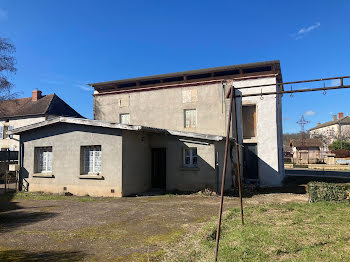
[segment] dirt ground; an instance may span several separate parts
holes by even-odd
[[[22,199],[9,202],[0,202],[0,261],[6,261],[61,261],[155,261],[161,258],[167,247],[179,240],[188,228],[207,221],[218,213],[219,197],[215,196],[183,195],[163,195],[161,196],[147,196],[112,199],[102,199],[87,201],[71,200],[69,196],[59,200],[36,200]],[[244,205],[255,205],[266,203],[307,202],[307,196],[303,194],[275,193],[257,195],[244,199]],[[238,198],[228,196],[225,200],[224,209],[239,206]]]

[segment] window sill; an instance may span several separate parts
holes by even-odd
[[[79,175],[79,178],[82,179],[91,179],[104,180],[104,177],[100,174],[83,174]]]
[[[201,170],[197,167],[180,167],[180,170],[183,171],[198,171]]]
[[[33,177],[44,178],[54,178],[55,176],[53,174],[49,173],[37,173],[33,174]]]

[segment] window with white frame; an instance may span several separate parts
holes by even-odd
[[[101,173],[101,146],[84,146],[82,147],[83,161],[83,174],[97,174]]]
[[[120,123],[123,124],[130,124],[130,114],[128,113],[123,113],[125,114],[120,114],[119,117]]]
[[[198,168],[197,161],[197,148],[184,148],[183,153],[183,163],[184,167]]]
[[[196,109],[185,109],[184,112],[184,127],[187,128],[192,128],[196,127],[197,123],[197,116]]]
[[[37,147],[39,148],[35,148],[36,169],[36,173],[43,173],[52,172],[52,147]]]

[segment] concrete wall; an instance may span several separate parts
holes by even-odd
[[[147,91],[119,94],[98,95],[94,97],[94,115],[95,119],[115,122],[119,122],[119,114],[124,113],[130,113],[131,124],[137,124],[161,128],[195,132],[209,134],[226,135],[227,122],[227,118],[229,107],[229,99],[224,98],[232,84],[237,88],[251,85],[268,84],[272,85],[263,87],[263,91],[276,91],[276,77],[266,77],[256,79],[248,79],[237,81],[227,80],[225,86],[221,83],[204,84],[195,86],[164,89],[157,89],[153,91]],[[282,129],[282,110],[281,95],[270,95],[260,99],[260,97],[254,97],[244,98],[241,102],[239,98],[237,109],[239,125],[238,130],[240,141],[242,134],[242,125],[241,104],[255,104],[257,107],[257,137],[244,141],[245,143],[258,143],[259,170],[260,182],[261,186],[275,186],[280,185],[284,175],[283,156]],[[184,109],[192,109],[197,108],[197,128],[184,128]],[[237,90],[237,93],[261,93],[261,88]],[[233,129],[232,133],[234,136],[235,132]]]
[[[241,100],[242,105],[256,105],[257,115],[257,134],[255,138],[248,139],[244,139],[242,143],[256,143],[257,147],[259,162],[259,180],[261,186],[280,186],[284,176],[283,155],[282,128],[282,104],[280,95],[269,95],[261,97],[259,96],[249,97],[245,97]],[[275,91],[277,90],[275,77],[266,77],[263,78],[239,81],[234,81],[234,86],[237,88],[247,86],[271,84],[272,85],[263,87],[263,92]],[[240,89],[236,92],[239,94],[254,94],[261,92],[261,87],[257,88]]]
[[[165,89],[159,89],[155,91],[133,92],[135,93],[102,95],[94,97],[94,119],[115,122],[119,122],[119,113],[130,113],[130,124],[142,125],[175,130],[196,132],[207,134],[225,135],[225,98],[224,100],[225,91],[221,83],[214,83],[188,87],[184,87]],[[197,109],[197,128],[184,128],[184,109]]]
[[[45,120],[45,116],[40,116],[38,117],[24,117],[12,119],[9,119],[9,122],[7,123],[4,121],[0,121],[0,125],[4,125],[5,123],[16,128],[17,128],[28,125],[43,121]],[[0,149],[12,148],[14,152],[19,150],[19,140],[20,136],[18,135],[13,135],[13,138],[0,139]]]
[[[21,170],[21,174],[29,183],[29,191],[39,191],[55,193],[60,193],[64,191],[63,187],[67,187],[66,191],[76,195],[107,196],[122,196],[122,135],[120,130],[67,124],[59,124],[36,129],[23,133],[21,139],[23,146],[23,166]],[[81,179],[81,146],[88,146],[91,145],[101,145],[102,155],[102,172],[103,180],[93,179]],[[34,147],[52,146],[52,175],[55,177],[32,177],[35,175],[34,166]],[[111,193],[111,189],[114,189],[114,193]]]
[[[122,170],[123,174],[122,181],[122,195],[125,196],[138,193],[145,192],[151,189],[151,148],[149,144],[149,135],[142,132],[130,131],[122,130],[123,140],[123,154],[122,161],[123,165]]]
[[[220,169],[223,165],[224,149],[224,141],[207,143],[202,141],[186,139],[186,142],[178,140],[180,138],[158,135],[152,135],[150,138],[150,144],[151,148],[166,148],[166,189],[170,191],[172,190],[189,191],[198,191],[207,188],[216,191],[217,184],[221,182],[217,180],[217,173],[215,163],[215,156],[216,152],[219,152],[219,157]],[[197,148],[198,162],[198,168],[187,168],[183,166],[183,148],[195,147]],[[226,188],[229,188],[232,184],[229,176],[227,179]],[[229,163],[228,172],[229,173],[231,169],[231,165]],[[222,169],[218,170],[222,172]],[[222,173],[220,173],[221,178]]]

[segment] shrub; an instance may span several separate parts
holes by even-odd
[[[342,201],[346,200],[349,201],[350,199],[350,183],[334,183],[314,182],[309,182],[308,184],[309,202],[328,201]]]
[[[328,147],[332,150],[340,150],[338,149],[345,150],[350,150],[350,142],[338,140],[335,141]]]
[[[340,158],[345,158],[350,157],[350,150],[339,149],[337,150],[332,150],[331,152],[335,154],[335,157]]]

